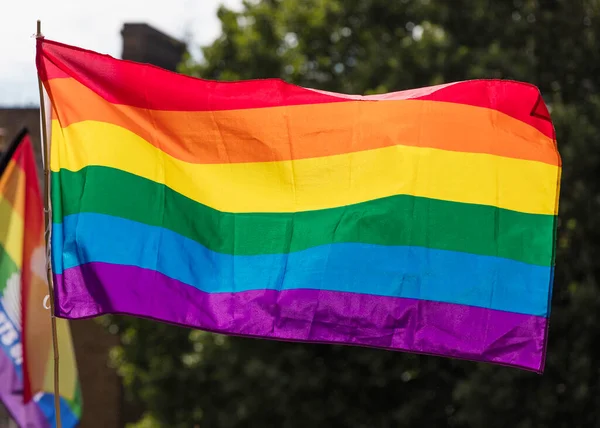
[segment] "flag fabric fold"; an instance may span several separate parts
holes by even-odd
[[[56,426],[54,411],[53,378],[53,354],[50,317],[49,311],[43,308],[43,300],[48,292],[46,276],[46,254],[44,236],[43,208],[35,162],[30,139],[25,129],[15,140],[0,161],[0,399],[18,425],[32,428]],[[62,427],[76,427],[81,415],[81,398],[68,320],[57,319],[60,358],[61,414]]]
[[[125,61],[44,39],[37,44],[37,68],[52,105],[51,172],[53,217],[52,252],[57,316],[73,319],[112,313],[130,314],[226,334],[295,341],[335,343],[393,349],[502,364],[542,372],[544,363],[554,264],[555,237],[561,166],[550,116],[537,87],[514,81],[476,80],[374,96],[351,96],[303,88],[275,79],[232,82],[207,81],[173,73],[152,66]]]

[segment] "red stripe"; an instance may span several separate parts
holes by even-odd
[[[72,77],[91,89],[111,103],[120,104],[155,110],[176,111],[202,111],[240,109],[338,102],[345,100],[286,83],[279,79],[271,79],[230,82],[220,82],[205,80],[167,71],[150,65],[118,60],[108,56],[46,40],[38,40],[37,67],[43,81],[56,78]]]
[[[26,184],[24,230],[23,263],[21,274],[22,331],[23,363],[23,374],[24,402],[31,400],[33,393],[31,386],[29,363],[29,344],[27,339],[28,325],[28,308],[30,288],[32,281],[32,275],[30,264],[33,252],[40,244],[43,238],[43,210],[34,156],[30,138],[27,134],[21,142],[13,157],[24,171]]]
[[[149,65],[115,59],[109,56],[39,38],[37,48],[37,63],[38,71],[43,80],[68,77],[73,77],[109,102],[154,110],[173,111],[211,111],[339,102],[353,100],[376,101],[390,99],[417,99],[457,103],[497,110],[533,126],[549,137],[554,139],[554,132],[549,113],[536,86],[524,83],[500,80],[482,80],[468,81],[436,87],[367,97],[345,95],[308,89],[287,83],[279,79],[250,80],[233,82],[221,82],[205,80],[174,73]],[[52,98],[51,89],[46,87]]]
[[[460,103],[470,105],[494,109],[529,124],[550,138],[555,139],[554,130],[549,112],[542,98],[538,88],[530,84],[512,81],[492,80],[475,80],[446,86],[430,94],[415,99]]]

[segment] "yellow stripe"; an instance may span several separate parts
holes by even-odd
[[[8,255],[19,268],[22,266],[23,256],[23,244],[24,224],[23,219],[19,214],[16,209],[13,209],[11,202],[6,199],[0,194],[0,244],[4,249]],[[24,211],[22,207],[20,211]]]
[[[22,266],[23,254],[23,244],[24,224],[22,215],[25,207],[25,178],[20,167],[15,161],[11,159],[0,179],[0,244],[4,249],[8,255],[19,268]]]
[[[19,164],[16,163],[14,159],[11,159],[8,164],[4,172],[0,178],[0,194],[4,196],[10,203],[20,216],[23,216],[25,205],[25,192],[23,191],[25,188],[25,181],[24,172]]]
[[[72,401],[74,399],[77,387],[77,382],[78,374],[75,353],[68,320],[57,318],[56,321],[59,352],[60,360],[59,359],[60,368],[59,375],[60,395],[65,398]],[[43,390],[48,393],[53,393],[54,389],[53,366],[54,355],[52,346],[50,348],[46,368]]]
[[[483,154],[454,152],[428,148],[398,146],[326,157],[275,162],[230,164],[191,164],[171,157],[128,130],[110,124],[91,121],[79,122],[62,129],[57,121],[53,121],[51,167],[54,172],[62,168],[77,171],[90,164],[117,168],[163,184],[196,201],[225,212],[292,212],[323,209],[352,204],[397,194],[407,194],[444,200],[490,205],[530,213],[555,214],[557,183],[560,168],[548,164]]]

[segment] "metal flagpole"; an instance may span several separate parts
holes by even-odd
[[[61,428],[59,383],[59,354],[55,313],[52,270],[50,259],[51,208],[50,203],[50,168],[49,164],[50,156],[50,150],[47,135],[45,105],[43,87],[41,80],[38,73],[38,82],[40,98],[40,107],[42,127],[42,144],[43,156],[44,178],[44,205],[45,233],[47,276],[49,297],[54,360],[54,399],[56,427]],[[41,21],[37,19],[37,28],[36,39],[44,38],[41,32]]]

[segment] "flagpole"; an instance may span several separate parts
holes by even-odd
[[[49,167],[50,154],[49,145],[47,137],[46,116],[43,87],[41,80],[38,72],[38,81],[40,100],[41,123],[42,129],[41,135],[42,139],[44,178],[44,200],[45,236],[46,251],[47,255],[46,260],[50,310],[54,360],[54,400],[56,427],[61,428],[59,383],[59,354],[56,323],[54,297],[54,288],[51,263],[50,261],[51,253],[50,245],[51,219],[50,192],[50,165]],[[37,28],[36,39],[44,38],[41,32],[41,21],[37,19]]]

